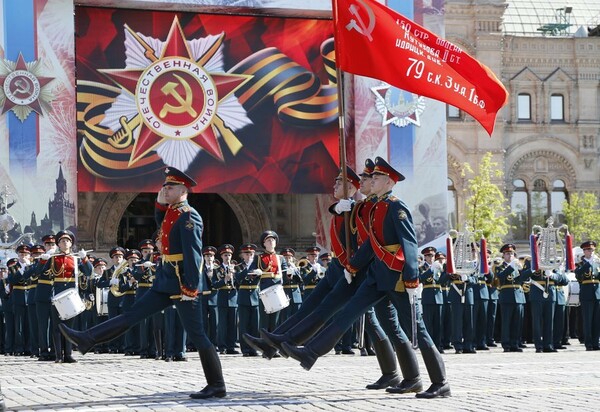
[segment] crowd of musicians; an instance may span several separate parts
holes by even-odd
[[[578,257],[574,276],[559,270],[550,274],[532,270],[529,256],[517,256],[515,244],[504,244],[498,257],[490,257],[489,274],[451,275],[446,273],[446,256],[432,247],[421,249],[419,257],[419,278],[422,288],[420,303],[426,327],[440,353],[452,349],[457,353],[472,353],[501,345],[505,352],[520,352],[532,342],[536,352],[555,352],[571,344],[570,338],[576,338],[589,350],[600,350],[600,260],[595,254],[596,242],[588,241],[580,245],[584,255]],[[75,329],[84,330],[126,311],[151,288],[160,256],[152,239],[141,240],[138,249],[112,248],[107,260],[95,257],[83,251],[71,252],[76,237],[69,231],[43,236],[41,244],[17,246],[17,257],[1,263],[0,354],[37,357],[39,361],[74,362],[71,345],[57,332],[56,323],[61,322],[52,306],[52,297],[70,287],[77,287],[81,298],[85,303],[85,310],[69,322]],[[301,258],[292,248],[277,248],[279,239],[274,231],[265,231],[260,238],[260,247],[250,243],[236,248],[230,244],[204,247],[202,272],[204,288],[201,293],[205,331],[218,352],[224,354],[257,356],[257,351],[240,338],[245,334],[258,336],[260,328],[271,331],[295,313],[323,278],[332,256],[316,247],[307,248]],[[170,361],[186,361],[185,350],[194,350],[173,307],[158,313],[131,328],[124,336],[95,348],[96,353],[122,353],[127,356]],[[336,353],[352,354],[360,341],[362,355],[375,354],[369,339],[358,322],[344,334],[335,349]],[[278,282],[283,286],[290,305],[273,313],[266,312],[259,294]],[[70,268],[76,276],[64,276]],[[571,288],[574,281],[579,287]]]

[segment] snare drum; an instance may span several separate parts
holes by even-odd
[[[269,314],[277,312],[286,307],[289,306],[289,298],[285,293],[282,284],[276,284],[272,286],[260,292],[259,291],[259,296],[264,306],[266,314]]]
[[[72,318],[83,312],[85,309],[85,305],[75,288],[69,288],[52,297],[52,304],[56,307],[60,320],[67,320]]]

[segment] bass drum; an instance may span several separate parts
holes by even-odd
[[[96,307],[98,316],[108,316],[108,300],[109,288],[96,288]]]

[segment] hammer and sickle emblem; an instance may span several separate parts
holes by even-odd
[[[356,19],[352,19],[346,26],[347,31],[355,30],[359,33],[367,37],[371,42],[373,41],[372,34],[375,24],[375,17],[372,9],[362,0],[358,0],[358,1],[366,11],[369,19],[368,24],[365,24],[360,14],[360,11],[356,4],[350,4],[349,9],[350,13],[355,16]]]
[[[179,75],[173,73],[173,75],[185,89],[185,99],[176,89],[179,83],[172,82],[168,82],[161,88],[161,92],[166,95],[171,95],[179,104],[179,106],[175,106],[168,103],[165,103],[159,114],[160,118],[164,118],[169,113],[174,113],[178,114],[186,112],[193,118],[197,117],[197,113],[192,106],[193,95],[189,83]]]
[[[28,95],[31,89],[31,84],[28,82],[22,79],[16,79],[15,84],[16,88],[15,93],[19,93],[21,94]]]

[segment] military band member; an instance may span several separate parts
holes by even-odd
[[[72,250],[75,240],[74,234],[68,230],[63,230],[56,233],[56,239],[58,246],[58,253],[51,256],[47,256],[47,261],[43,269],[44,272],[49,272],[54,281],[54,296],[68,289],[76,287],[77,277],[81,274],[89,277],[92,272],[92,266],[88,259],[85,250],[81,249],[78,253],[74,254]],[[60,325],[71,326],[73,323],[73,319],[64,320],[60,319],[56,307],[52,307],[52,334],[56,355],[56,363],[75,363],[76,361],[72,356],[72,344],[62,336],[59,330]]]
[[[98,324],[107,320],[108,319],[107,304],[107,292],[105,292],[98,286],[98,282],[102,279],[104,274],[107,269],[108,263],[104,258],[96,258],[93,263],[93,271],[91,279],[91,287],[93,295],[96,297],[94,307],[95,316],[93,323],[90,327],[96,326]],[[94,349],[94,353],[107,353],[109,350],[106,344],[96,345]]]
[[[218,250],[213,246],[207,246],[203,248],[204,265],[202,269],[203,285],[201,301],[203,306],[203,316],[204,324],[207,336],[214,346],[218,349],[218,324],[217,301],[218,290],[212,287],[213,275],[218,266],[218,262],[215,260],[215,256]]]
[[[151,288],[156,268],[154,261],[154,252],[155,246],[152,239],[144,239],[138,244],[141,254],[141,260],[135,264],[132,274],[137,284],[135,299],[136,301],[141,299]],[[139,325],[139,350],[141,359],[160,359],[159,353],[162,354],[162,337],[160,331],[162,327],[155,327],[153,315],[142,320]]]
[[[304,287],[303,297],[306,299],[315,288],[320,280],[323,278],[326,270],[317,260],[318,254],[321,249],[317,246],[313,246],[306,249],[306,259],[300,267],[300,274],[302,278]]]
[[[567,349],[563,344],[563,340],[565,336],[567,313],[566,309],[568,288],[569,283],[569,276],[564,272],[561,277],[555,281],[556,285],[556,300],[554,313],[553,336],[553,345],[554,349]]]
[[[442,264],[434,260],[437,251],[435,247],[429,246],[420,251],[424,258],[424,262],[419,268],[419,279],[423,286],[421,301],[423,308],[423,319],[427,329],[440,353],[444,353],[442,345],[442,318],[443,298],[440,281],[443,270]]]
[[[600,350],[600,258],[595,254],[596,242],[592,241],[586,241],[580,246],[583,251],[584,255],[575,270],[576,277],[580,285],[580,298],[581,310],[583,321],[583,327],[584,343],[587,351]]]
[[[490,257],[489,268],[490,266],[490,277],[486,277],[486,285],[488,289],[489,298],[488,303],[488,310],[486,334],[487,346],[490,347],[498,347],[495,341],[496,331],[496,318],[498,306],[499,293],[495,276],[495,266],[501,263],[501,259],[497,258],[491,258],[492,254],[488,249],[488,257]]]
[[[506,244],[501,247],[500,251],[502,254],[502,262],[495,267],[495,276],[498,280],[499,298],[499,302],[501,310],[501,339],[504,352],[523,352],[520,344],[523,314],[523,309],[525,302],[525,296],[523,290],[523,279],[521,275],[522,268],[519,262],[516,258],[515,252],[516,248],[514,244]]]
[[[6,262],[0,262],[0,302],[2,307],[4,320],[4,325],[2,340],[3,345],[0,349],[5,355],[12,355],[14,339],[14,315],[11,297],[12,287],[8,281],[9,262],[12,265],[16,264],[16,259],[10,259]]]
[[[416,394],[420,398],[450,397],[450,388],[446,380],[444,363],[423,322],[416,304],[418,281],[417,257],[418,253],[416,235],[409,210],[403,202],[391,195],[392,186],[405,178],[383,159],[376,158],[372,181],[372,192],[379,198],[370,214],[369,237],[350,260],[345,270],[345,278],[351,282],[358,271],[368,267],[367,279],[361,283],[358,289],[332,323],[325,327],[322,331],[300,348],[286,342],[282,344],[285,351],[306,369],[310,369],[317,359],[331,350],[335,343],[355,320],[370,307],[385,298],[389,298],[397,309],[401,327],[395,332],[404,343],[410,341],[403,329],[411,331],[413,324],[416,331],[419,347],[431,379],[432,384],[428,390]],[[414,351],[411,360],[410,370],[417,369],[417,374],[406,385],[421,384]],[[407,358],[401,368],[407,367]]]
[[[295,251],[291,248],[284,248],[281,253],[287,263],[288,267],[287,271],[283,275],[282,280],[285,293],[289,300],[289,305],[285,308],[281,310],[280,318],[280,322],[284,322],[288,318],[295,314],[299,309],[302,303],[302,295],[301,288],[303,284],[303,280],[300,273],[300,268],[296,266]]]
[[[27,296],[28,327],[30,335],[30,345],[32,353],[31,357],[39,357],[40,351],[39,336],[36,300],[36,294],[38,283],[38,270],[41,255],[45,253],[45,247],[41,244],[37,244],[30,248],[32,263],[27,269],[24,274],[24,278],[27,282],[29,288]]]
[[[105,271],[102,278],[98,280],[97,287],[104,289],[109,289],[107,302],[108,312],[108,320],[116,317],[122,313],[122,295],[118,292],[119,278],[119,272],[125,270],[127,263],[124,259],[125,251],[122,247],[117,246],[112,248],[109,253],[112,265],[109,269]],[[109,353],[123,353],[123,337],[118,337],[118,338],[108,343]]]
[[[489,350],[487,343],[487,328],[489,304],[490,297],[489,294],[488,283],[493,281],[493,274],[490,272],[483,274],[478,270],[474,276],[475,283],[472,285],[474,297],[473,316],[473,326],[474,328],[473,337],[475,349],[480,350]]]
[[[21,245],[16,248],[16,252],[18,256],[16,263],[9,268],[8,282],[12,285],[12,294],[11,298],[13,307],[14,319],[14,356],[21,356],[30,354],[26,338],[28,334],[27,301],[27,297],[29,288],[26,280],[24,276],[25,271],[31,263],[30,248],[26,245]]]
[[[451,344],[452,338],[452,315],[451,304],[449,300],[450,279],[446,276],[440,278],[440,284],[443,298],[442,313],[442,324],[441,337],[443,350],[447,350],[452,348]],[[435,261],[440,263],[443,268],[442,273],[446,272],[446,255],[442,252],[438,251],[435,255]]]
[[[126,332],[129,327],[156,312],[175,304],[180,317],[195,346],[198,350],[207,385],[204,389],[189,396],[194,399],[201,399],[226,396],[226,389],[219,357],[204,330],[201,304],[198,300],[199,291],[203,289],[203,280],[200,274],[202,263],[202,241],[203,223],[199,213],[188,204],[187,199],[189,191],[197,183],[184,173],[168,166],[165,170],[165,181],[156,201],[156,220],[160,227],[157,246],[162,256],[151,290],[126,313],[86,331],[79,332],[63,326],[60,331],[70,340],[78,344],[79,351],[84,354],[98,343],[110,340]]]
[[[279,241],[277,233],[271,230],[267,230],[261,234],[260,242],[265,251],[256,257],[258,267],[262,272],[261,279],[259,285],[261,292],[277,284],[282,284],[282,278],[288,267],[286,260],[281,255],[277,254],[275,250]],[[264,305],[261,300],[260,305],[260,327],[269,331],[275,330],[279,323],[279,311],[273,313],[267,314],[265,310]]]
[[[222,262],[213,274],[213,287],[218,290],[217,299],[218,323],[218,346],[221,354],[239,354],[235,347],[237,338],[237,285],[235,277],[235,263],[232,259],[234,251],[234,247],[229,244],[223,244],[218,250]]]
[[[127,268],[120,273],[118,289],[122,296],[122,310],[125,311],[130,309],[135,302],[136,290],[138,287],[138,283],[134,276],[134,272],[138,263],[142,256],[139,250],[133,249],[128,249],[124,257],[127,262]],[[133,325],[125,335],[125,356],[137,356],[140,354],[139,349],[139,340],[140,334],[139,325]]]
[[[258,269],[257,262],[254,258],[257,247],[255,244],[250,243],[240,246],[241,263],[236,266],[235,277],[238,287],[238,318],[239,336],[242,336],[247,333],[253,336],[257,336],[259,332],[259,293],[258,286],[262,272]],[[247,357],[253,357],[258,355],[256,350],[249,345],[243,338],[240,342],[242,354]]]
[[[56,249],[56,240],[54,235],[49,234],[42,237],[42,241],[44,245],[45,252],[35,264],[35,275],[38,279],[35,291],[35,304],[37,316],[38,328],[38,337],[40,352],[39,361],[52,361],[56,360],[54,347],[51,343],[51,310],[52,308],[51,299],[53,295],[53,287],[54,281],[50,273],[43,272],[43,270],[49,256],[55,253]]]

